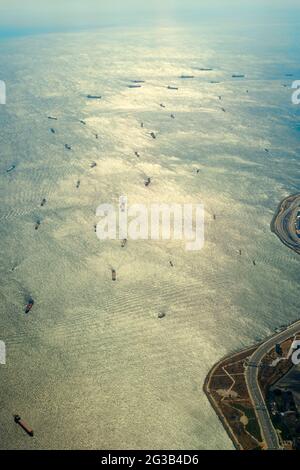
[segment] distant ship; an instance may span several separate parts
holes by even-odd
[[[100,99],[103,97],[99,95],[89,95],[91,94],[87,95],[87,98],[90,99]]]
[[[196,68],[196,70],[203,71],[213,71],[213,69],[211,68]]]
[[[195,77],[192,75],[181,75],[181,77],[179,78],[184,79],[192,79]]]
[[[9,167],[6,171],[8,173],[14,170],[16,167],[17,166],[13,165]]]
[[[166,313],[165,312],[161,312],[158,314],[158,318],[161,319],[165,317],[166,315]]]
[[[132,83],[141,84],[141,83],[145,83],[145,81],[143,80],[131,80]]]
[[[34,436],[34,432],[32,428],[23,420],[21,418],[19,415],[14,415],[14,419],[15,423],[19,424],[19,426],[23,428],[28,435],[32,437]]]
[[[26,314],[29,313],[32,308],[34,304],[34,300],[32,299],[30,299],[27,304],[25,308],[25,312]]]
[[[170,90],[178,90],[178,87],[170,86],[170,84],[167,88]]]
[[[241,74],[234,74],[233,73],[232,78],[245,78],[245,75]]]
[[[141,88],[142,86],[138,84],[133,84],[135,85],[131,84],[133,85],[128,85],[128,88]]]

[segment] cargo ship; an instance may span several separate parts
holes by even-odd
[[[17,166],[13,165],[9,167],[6,171],[8,173],[14,170],[16,167]]]
[[[116,270],[114,269],[112,269],[112,281],[116,281]]]
[[[28,435],[32,437],[34,436],[34,432],[32,428],[23,420],[21,418],[19,415],[14,415],[14,419],[15,423],[17,423]]]
[[[29,313],[32,308],[34,304],[34,300],[32,298],[30,299],[29,300],[25,308],[25,312],[26,314]]]

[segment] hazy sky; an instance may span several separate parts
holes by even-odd
[[[61,30],[95,27],[105,25],[126,25],[139,23],[144,24],[153,22],[184,21],[199,21],[234,17],[251,19],[257,21],[261,19],[267,20],[276,19],[281,21],[286,17],[295,18],[295,9],[300,10],[300,0],[147,0],[16,0],[0,0],[0,32],[4,33],[18,34],[26,31]]]

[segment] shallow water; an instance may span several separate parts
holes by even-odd
[[[300,259],[271,233],[269,225],[279,201],[299,188],[299,107],[291,104],[291,79],[284,75],[290,73],[300,79],[299,50],[287,43],[265,43],[250,32],[237,40],[236,34],[209,30],[158,27],[154,29],[109,30],[71,34],[55,34],[7,40],[0,43],[0,78],[7,81],[8,105],[0,106],[1,264],[1,297],[0,336],[7,345],[7,365],[0,367],[1,388],[0,427],[0,448],[82,448],[229,449],[233,447],[201,389],[207,372],[220,357],[252,343],[299,317],[298,283]],[[118,241],[99,241],[94,232],[96,206],[103,202],[116,203],[124,193],[131,202],[203,202],[206,214],[205,247],[197,253],[186,252],[182,242],[129,241],[124,250]],[[12,413],[19,413],[35,430],[34,440],[27,437],[13,422]],[[30,314],[25,317],[23,307],[31,294],[36,302]],[[126,88],[134,78],[147,81],[139,90]],[[152,175],[153,182],[147,189],[143,185],[145,175]],[[85,99],[88,94],[103,95],[102,101]],[[111,267],[117,269],[118,282],[111,282]],[[233,72],[247,75],[244,80],[232,80]],[[196,75],[191,81],[178,79],[183,74]],[[167,85],[179,86],[179,91],[166,90]],[[33,229],[37,219],[42,220],[38,232]],[[156,141],[148,137],[150,131],[158,133]],[[200,72],[201,67],[213,68],[213,72]],[[5,170],[14,164],[17,168],[9,174]],[[160,311],[167,313],[164,319],[156,318]],[[48,115],[56,116],[59,121],[48,121]],[[47,198],[46,207],[39,207],[42,199]],[[72,145],[72,152],[64,148],[65,143]],[[98,167],[89,168],[94,160]]]

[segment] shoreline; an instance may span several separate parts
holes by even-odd
[[[236,356],[242,355],[255,348],[255,345],[246,349],[231,355],[227,355],[223,357],[216,363],[215,363],[206,376],[202,389],[206,396],[209,402],[232,442],[236,450],[243,450],[231,428],[229,424],[226,420],[226,418],[220,409],[217,403],[213,397],[209,389],[209,386],[214,373],[224,362],[228,360],[232,361]]]
[[[284,344],[286,348],[291,343],[295,333],[289,336],[289,331],[295,327],[295,324],[299,324],[298,331],[295,335],[300,334],[300,321],[296,320],[282,330],[269,336],[264,340],[240,351],[228,355],[223,357],[211,368],[206,377],[203,386],[203,390],[209,402],[232,442],[236,450],[263,450],[268,448],[264,436],[263,427],[259,417],[259,413],[252,398],[252,392],[248,385],[246,371],[250,368],[247,364],[251,362],[249,359],[262,347],[270,342],[273,338],[275,342],[278,337],[288,335],[288,338],[284,338],[280,344]],[[280,362],[281,366],[273,368],[267,376],[258,375],[258,383],[260,388],[265,392],[273,385],[274,376],[271,374],[276,374],[276,381],[283,377],[290,369],[293,365],[290,360]],[[264,370],[259,366],[269,358],[274,350],[274,345],[270,345],[259,364],[256,366],[257,374]],[[252,416],[251,421],[251,425],[252,435],[247,428],[249,423],[245,417]],[[264,396],[264,405],[267,410],[266,400]],[[240,416],[235,415],[237,411],[243,414]],[[219,388],[227,385],[228,389]],[[234,390],[235,388],[241,395],[237,394]],[[272,427],[272,421],[270,417],[270,424]],[[223,375],[219,372],[225,371]],[[232,383],[228,382],[231,378]],[[260,434],[261,439],[258,438]]]
[[[300,193],[296,193],[286,197],[279,204],[277,208],[270,224],[271,232],[275,234],[281,241],[285,245],[292,250],[298,254],[300,254],[300,237],[298,243],[293,240],[293,235],[297,237],[296,231],[292,234],[288,229],[288,224],[285,223],[285,219],[284,215],[290,207],[293,213],[296,209],[292,207],[296,203],[297,205],[297,199],[299,199],[299,203],[298,206],[300,211]]]

